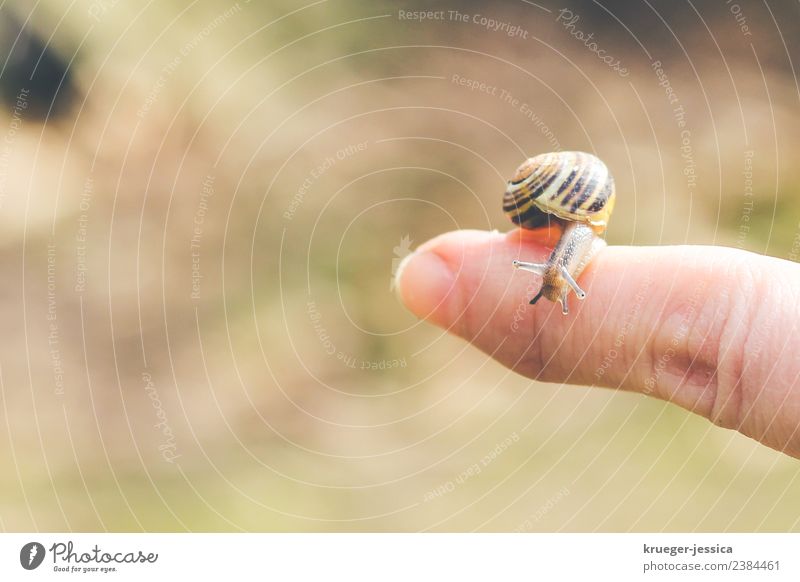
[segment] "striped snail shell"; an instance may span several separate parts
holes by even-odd
[[[601,236],[605,230],[615,203],[614,181],[607,167],[599,158],[585,152],[555,152],[538,155],[523,162],[508,185],[503,200],[503,209],[512,221],[523,228],[531,229],[555,223],[563,228],[562,236],[546,263],[512,262],[515,267],[543,276],[543,285],[539,292],[529,303],[534,304],[542,297],[562,303],[562,314],[569,314],[567,299],[570,289],[581,299],[587,297],[576,281],[594,255],[606,245]]]

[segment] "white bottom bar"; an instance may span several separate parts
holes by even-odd
[[[5,534],[0,537],[0,580],[100,579],[105,580],[185,580],[189,574],[203,579],[328,580],[359,581],[456,580],[460,581],[514,580],[720,580],[767,581],[800,580],[800,534],[292,534]]]

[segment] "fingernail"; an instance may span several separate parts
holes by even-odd
[[[454,285],[454,276],[448,264],[436,252],[421,250],[417,250],[403,260],[397,270],[395,287],[398,297],[408,310],[419,318],[431,320],[440,325],[446,325],[445,319],[448,295],[452,292]]]
[[[394,275],[394,279],[393,286],[397,299],[403,304],[403,299],[401,291],[401,282],[402,276],[406,266],[411,260],[418,251],[414,251],[407,255],[403,258],[398,266],[396,271]]]

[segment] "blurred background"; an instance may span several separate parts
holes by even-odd
[[[533,382],[509,372],[473,348],[410,316],[395,298],[391,278],[401,258],[432,235],[458,228],[511,229],[499,203],[505,182],[524,157],[551,150],[587,150],[604,158],[616,177],[619,200],[607,237],[611,245],[724,244],[792,260],[800,258],[800,84],[800,3],[645,0],[638,2],[363,2],[332,0],[255,2],[80,0],[73,2],[11,0],[0,7],[0,240],[2,341],[0,345],[0,526],[3,530],[224,531],[800,531],[800,463],[673,406],[635,394]]]

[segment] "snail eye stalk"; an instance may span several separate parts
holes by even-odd
[[[540,276],[544,276],[547,268],[547,264],[543,263],[535,263],[523,262],[518,260],[514,260],[512,264],[515,268],[533,273]]]
[[[585,299],[586,294],[570,274],[566,267],[563,264],[561,267],[561,272],[562,276],[569,285],[574,291],[577,296],[581,300]]]

